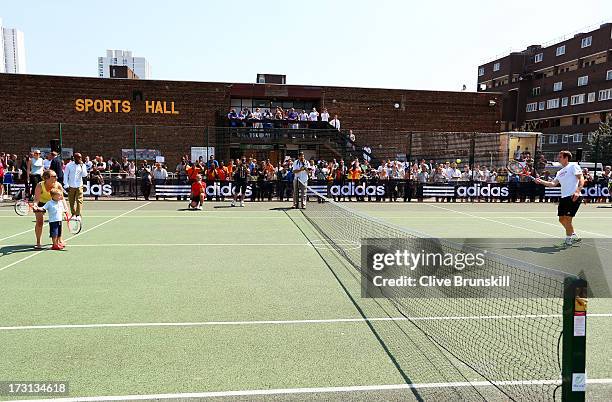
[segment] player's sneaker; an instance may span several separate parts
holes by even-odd
[[[566,239],[561,242],[555,245],[556,248],[562,249],[566,248],[571,247],[572,244],[571,239]]]
[[[197,210],[201,211],[203,209],[201,208],[203,207],[200,206],[196,207],[196,209]]]
[[[241,200],[240,203],[240,207],[244,207],[244,201]]]
[[[231,207],[235,207],[236,205],[236,201],[234,200],[232,200],[231,205]]]
[[[575,234],[574,233],[571,237],[572,246],[573,245],[578,245],[582,240],[583,239],[579,237]]]

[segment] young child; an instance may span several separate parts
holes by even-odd
[[[53,244],[51,250],[61,250],[65,247],[62,241],[62,222],[64,213],[67,209],[65,201],[62,196],[61,190],[53,189],[50,192],[52,199],[42,207],[34,207],[34,210],[41,212],[47,211],[49,213],[48,217],[50,233]]]
[[[205,194],[205,190],[206,186],[204,182],[202,182],[202,177],[199,173],[196,178],[191,187],[191,201],[189,207],[198,210],[202,210],[202,206],[204,202]]]

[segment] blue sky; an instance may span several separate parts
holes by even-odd
[[[254,82],[257,73],[285,73],[289,84],[331,85],[440,90],[460,90],[463,84],[475,91],[478,65],[510,50],[545,42],[605,20],[612,22],[612,7],[609,0],[474,1],[353,0],[288,2],[222,1],[155,1],[97,2],[58,0],[48,1],[18,1],[0,0],[0,14],[5,26],[18,28],[25,33],[27,72],[34,74],[97,76],[97,56],[104,55],[106,49],[128,49],[150,61],[154,79],[239,82]]]

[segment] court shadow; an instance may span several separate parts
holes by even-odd
[[[230,205],[218,205],[213,207],[215,209],[220,209],[235,208]]]
[[[35,249],[33,245],[13,245],[9,246],[4,246],[0,248],[0,255],[3,256],[12,255],[10,254],[29,252],[40,251],[40,249]]]
[[[274,211],[283,211],[283,212],[292,210],[294,208],[288,207],[276,207],[274,208],[269,208],[269,210]]]
[[[559,252],[564,250],[564,248],[553,246],[531,247],[526,246],[524,247],[508,248],[504,248],[504,250],[516,250],[521,251],[532,252],[542,254],[554,254],[559,253]]]

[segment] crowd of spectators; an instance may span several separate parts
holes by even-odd
[[[336,184],[343,185],[349,183],[385,186],[385,196],[367,197],[380,201],[409,201],[414,198],[423,200],[422,185],[431,184],[486,183],[525,183],[524,188],[535,185],[529,176],[549,180],[555,175],[546,170],[547,162],[542,156],[535,162],[528,151],[516,155],[525,167],[521,175],[513,174],[505,168],[478,164],[470,165],[459,159],[441,162],[421,160],[409,162],[389,159],[372,166],[368,157],[349,160],[310,160],[308,164],[308,182],[329,185]],[[207,161],[201,157],[193,162],[186,154],[173,170],[162,163],[139,162],[138,166],[127,158],[84,157],[84,163],[89,173],[90,184],[110,184],[114,194],[133,195],[136,191],[146,199],[150,198],[157,185],[168,184],[191,184],[199,173],[207,184],[223,184],[234,180],[234,172],[238,164],[246,164],[248,168],[248,180],[252,190],[251,200],[257,201],[277,199],[283,201],[292,198],[294,159],[288,158],[280,163],[244,157],[226,162],[217,160],[213,155]],[[68,161],[64,161],[53,151],[44,158],[34,152],[19,159],[16,155],[0,153],[1,200],[8,192],[8,186],[13,183],[26,183],[32,189],[38,182],[36,166],[42,164],[41,170],[50,169],[56,171],[59,181],[63,176],[63,170]],[[595,179],[588,169],[583,170],[587,186],[597,183],[607,187],[612,181],[610,166],[606,166],[604,172]],[[541,194],[527,191],[523,194],[517,193],[516,201],[533,200],[538,196],[541,202],[548,200]],[[341,198],[348,200],[365,198],[348,196]],[[439,201],[454,201],[440,196]],[[220,194],[216,199],[224,199]]]
[[[276,128],[281,127],[281,122],[286,122],[289,128],[296,129],[310,127],[312,122],[326,122],[339,131],[341,128],[341,124],[337,114],[332,117],[326,108],[323,108],[320,114],[314,106],[310,111],[303,110],[299,111],[294,108],[286,109],[286,110],[279,106],[274,109],[267,109],[256,108],[253,110],[246,108],[239,110],[232,108],[226,116],[229,121],[230,127]]]

